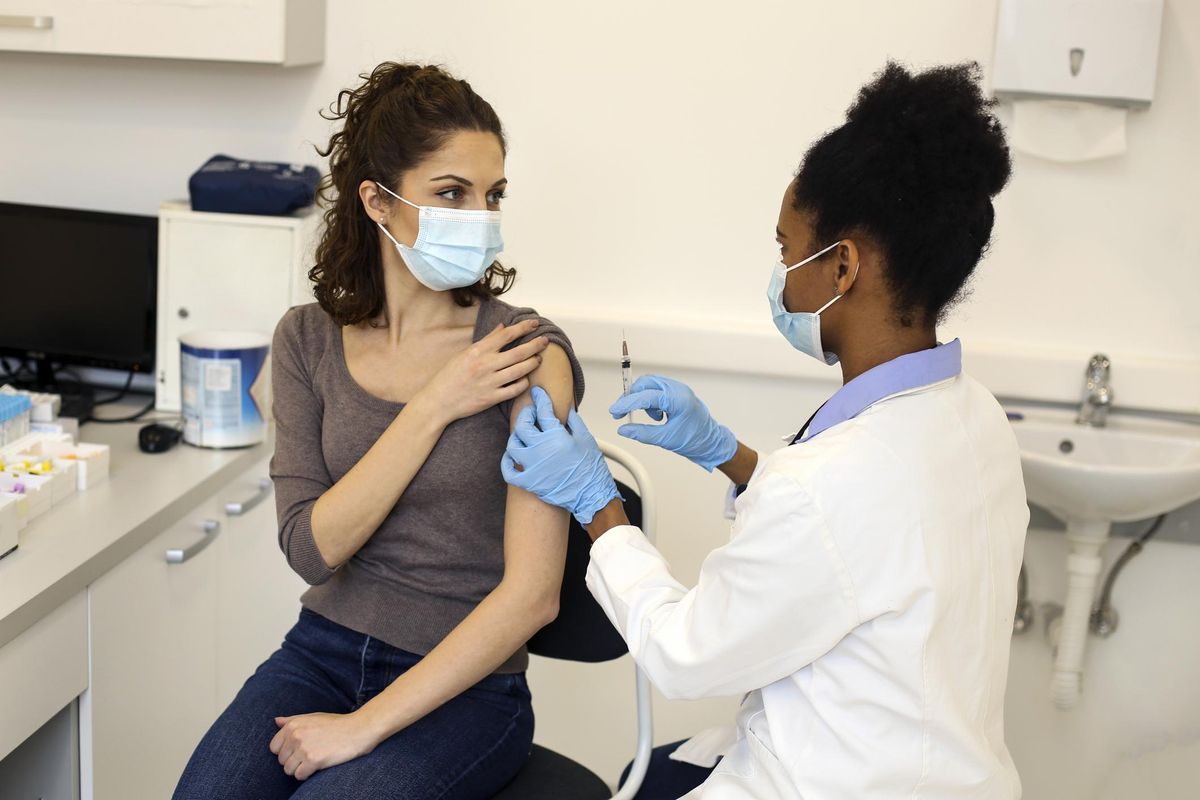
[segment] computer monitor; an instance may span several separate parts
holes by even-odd
[[[157,217],[6,203],[0,203],[0,355],[35,362],[35,385],[50,388],[57,384],[56,372],[69,365],[100,367],[141,373],[153,371],[156,327]]]

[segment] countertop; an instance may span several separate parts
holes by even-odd
[[[197,448],[181,442],[170,451],[154,455],[142,453],[137,446],[137,431],[145,422],[109,425],[91,423],[81,428],[79,441],[111,446],[109,478],[98,485],[73,494],[33,521],[19,535],[19,549],[0,560],[0,648],[139,549],[223,486],[272,452],[271,441],[248,448],[217,450]],[[118,417],[128,406],[105,406],[104,413]]]

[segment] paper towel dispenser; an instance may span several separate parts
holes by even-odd
[[[999,0],[992,89],[998,98],[1062,98],[1089,101],[1127,107],[1148,107],[1154,94],[1162,20],[1163,0]]]

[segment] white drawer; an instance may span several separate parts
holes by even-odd
[[[82,591],[0,649],[0,760],[6,756],[88,687],[88,621],[86,593]]]

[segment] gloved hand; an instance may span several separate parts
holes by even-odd
[[[574,409],[570,410],[567,429],[555,415],[552,401],[543,389],[535,386],[532,391],[533,403],[520,412],[502,460],[502,475],[508,483],[535,495],[548,504],[568,509],[582,525],[590,524],[596,513],[620,495],[596,441]]]
[[[686,384],[669,378],[651,375],[639,377],[632,387],[629,394],[618,399],[609,409],[614,419],[619,419],[634,410],[645,410],[653,420],[662,420],[665,414],[666,422],[660,425],[638,424],[624,424],[618,430],[619,435],[640,442],[659,446],[683,456],[709,471],[731,459],[737,451],[737,439],[729,429],[715,421],[705,405]]]

